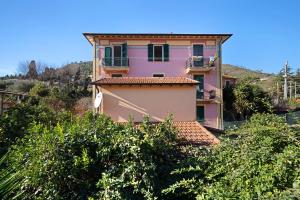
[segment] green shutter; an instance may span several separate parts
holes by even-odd
[[[148,44],[148,61],[153,61],[153,53],[154,55],[153,48],[153,44]]]
[[[169,45],[168,44],[164,44],[163,46],[164,56],[164,61],[169,61]]]
[[[123,43],[122,46],[122,66],[128,66],[128,62],[127,51],[127,43]]]
[[[107,66],[111,66],[112,64],[112,48],[110,47],[105,47],[105,56],[104,63],[105,61],[104,65]]]
[[[204,111],[204,106],[197,106],[197,111],[196,109],[197,115],[197,121],[202,122],[206,119],[205,118],[204,114],[205,116]]]

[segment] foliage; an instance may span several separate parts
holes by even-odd
[[[236,135],[237,139],[224,139],[218,147],[214,149],[205,157],[205,161],[190,162],[190,166],[176,170],[179,180],[164,191],[167,195],[175,191],[183,191],[194,198],[201,199],[297,199],[300,194],[300,150],[299,131],[292,130],[285,124],[283,119],[274,115],[266,114],[254,115],[249,122],[235,132],[231,133]],[[195,173],[188,178],[180,177],[187,172]]]
[[[60,121],[65,120],[70,120],[71,116],[70,113],[62,112],[57,114],[47,106],[41,103],[37,99],[32,98],[26,102],[18,104],[14,107],[10,109],[1,116],[0,121],[0,155],[2,155],[12,143],[14,143],[17,138],[21,138],[27,133],[30,126],[35,123],[41,123],[46,126],[50,126],[55,124]]]
[[[244,118],[250,116],[254,113],[272,112],[272,107],[271,100],[268,94],[262,90],[262,88],[254,84],[252,84],[247,81],[242,81],[238,83],[234,89],[233,93],[234,93],[235,100],[233,104],[235,109],[238,114],[240,114],[240,117]]]
[[[173,126],[170,118],[159,124],[150,123],[148,117],[138,126],[132,123],[116,123],[104,115],[95,115],[88,113],[82,118],[59,120],[57,115],[49,116],[48,111],[41,110],[31,104],[30,112],[24,108],[13,112],[19,117],[6,122],[17,130],[16,124],[23,120],[20,113],[27,113],[23,126],[19,126],[26,130],[26,134],[10,147],[9,151],[0,161],[0,198],[6,199],[154,199],[297,199],[300,194],[300,130],[288,126],[281,117],[269,114],[256,114],[239,129],[234,130],[221,140],[221,144],[213,148],[192,146],[179,147],[176,138],[176,130]],[[47,113],[35,119],[34,115],[39,113]],[[51,122],[51,118],[56,118],[55,124]]]
[[[29,92],[30,95],[36,97],[43,97],[48,96],[49,92],[49,90],[45,84],[39,83],[35,85]]]
[[[29,129],[29,133],[15,145],[12,146],[6,157],[2,161],[2,165],[8,166],[0,172],[0,194],[3,199],[19,198],[24,199],[86,199],[90,198],[101,199],[152,199],[159,198],[162,185],[176,161],[176,142],[175,131],[169,119],[157,125],[152,125],[147,118],[137,129],[132,123],[127,124],[114,123],[110,118],[103,116],[95,116],[89,114],[82,119],[76,119],[72,122],[66,123],[60,123],[55,126],[51,127],[36,123]]]

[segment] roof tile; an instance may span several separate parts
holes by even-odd
[[[192,121],[186,122],[180,121],[182,122],[173,122],[173,124],[178,130],[178,136],[182,141],[184,143],[193,144],[212,145],[220,143],[219,139],[215,136],[209,131],[205,128],[198,122],[196,121]]]
[[[116,78],[103,78],[94,82],[92,82],[92,84],[97,85],[156,85],[167,84],[171,85],[178,84],[178,85],[183,84],[197,84],[198,82],[189,78],[183,77],[120,77]]]

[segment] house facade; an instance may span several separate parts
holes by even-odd
[[[114,121],[125,122],[132,118],[137,122],[141,121],[144,115],[150,115],[152,121],[162,121],[168,114],[172,114],[175,122],[198,122],[203,125],[218,129],[223,129],[223,117],[222,90],[223,86],[222,71],[222,45],[232,34],[114,34],[92,33],[84,33],[84,35],[93,47],[93,82],[94,86],[93,97],[100,92],[103,94],[103,102],[97,111],[110,115]]]
[[[236,85],[237,81],[237,78],[233,76],[227,74],[223,74],[223,88]]]

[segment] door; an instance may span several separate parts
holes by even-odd
[[[204,122],[205,120],[205,113],[204,106],[197,106],[196,111],[196,115],[198,123],[199,122]]]
[[[113,51],[114,55],[113,59],[114,57],[114,66],[121,66],[122,51],[122,47],[120,46],[114,46],[114,50]]]
[[[203,45],[201,44],[194,44],[193,47],[193,58],[194,56],[193,63],[194,67],[202,67],[204,62],[202,61],[204,60],[203,55]]]
[[[194,75],[194,80],[198,81],[199,82],[197,86],[197,90],[196,97],[198,99],[204,99],[204,75]]]

